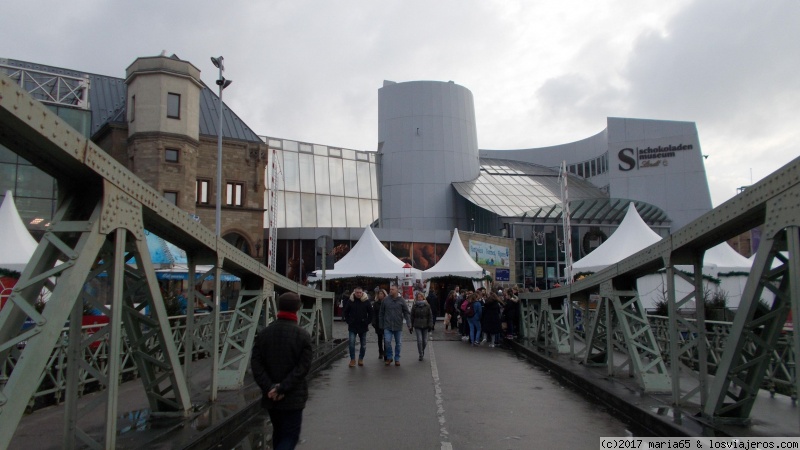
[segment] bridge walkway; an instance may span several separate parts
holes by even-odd
[[[299,449],[359,448],[441,448],[445,449],[500,448],[596,448],[601,436],[695,435],[770,436],[798,436],[798,409],[789,398],[760,392],[750,427],[710,428],[693,418],[690,411],[676,423],[677,410],[671,407],[669,395],[643,394],[632,379],[606,376],[605,368],[588,367],[564,357],[555,358],[519,345],[513,350],[505,348],[473,347],[461,341],[458,335],[445,335],[439,324],[424,361],[418,361],[415,342],[410,334],[404,334],[401,367],[385,366],[377,357],[376,337],[372,330],[368,335],[368,349],[364,367],[349,368],[345,345],[331,346],[333,362],[319,371],[312,379]],[[259,393],[248,373],[244,390],[220,392],[220,399],[210,408],[200,408],[186,421],[148,420],[150,411],[139,382],[122,383],[120,395],[120,434],[116,448],[207,448],[266,449],[271,432],[267,416],[257,405]],[[64,405],[39,410],[23,419],[9,448],[61,449]],[[209,374],[202,366],[211,361],[199,360],[191,381],[202,386]],[[346,325],[337,321],[332,329],[335,340],[347,337]],[[200,391],[193,396],[193,404],[200,406],[207,402],[208,393]],[[96,432],[103,432],[103,414],[89,419],[96,424]],[[92,401],[91,394],[82,401]]]

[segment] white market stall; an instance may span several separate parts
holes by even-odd
[[[736,252],[725,241],[710,249],[704,253],[702,273],[704,277],[703,288],[711,293],[723,294],[727,299],[727,307],[732,308],[738,307],[747,279],[748,274],[752,266],[752,261]],[[666,283],[666,273],[663,271],[637,279],[637,285],[644,308],[655,308],[657,302],[665,300],[664,295]],[[693,290],[693,286],[681,278],[676,276],[675,283],[676,296],[679,298],[686,295]],[[689,266],[678,265],[675,269],[688,273],[693,273],[693,268]]]
[[[486,275],[486,271],[479,265],[474,260],[469,254],[462,243],[459,236],[458,229],[454,229],[453,235],[450,243],[445,253],[434,266],[422,272],[424,278],[428,280],[439,277],[458,277],[470,279],[475,287],[481,284],[480,280]]]
[[[405,263],[396,257],[379,241],[370,227],[368,226],[358,241],[344,257],[335,263],[334,269],[326,271],[325,276],[327,280],[345,278],[366,277],[402,280],[409,273],[413,279],[420,279],[422,271],[412,268],[404,268]],[[322,280],[322,270],[316,270],[309,277],[309,281],[314,282]]]

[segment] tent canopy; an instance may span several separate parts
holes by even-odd
[[[637,252],[661,240],[661,236],[651,230],[638,214],[633,202],[631,202],[624,218],[615,232],[602,244],[589,254],[573,264],[573,272],[596,272],[616,263]]]
[[[464,278],[478,279],[483,277],[485,273],[484,269],[471,258],[461,242],[457,228],[455,229],[449,246],[445,253],[434,266],[423,272],[424,277],[429,278],[449,276],[466,277]]]
[[[22,272],[35,251],[38,244],[34,238],[30,235],[15,206],[12,192],[7,190],[0,211],[0,267],[18,272]]]
[[[367,226],[358,242],[353,247],[342,259],[335,263],[334,270],[326,270],[326,279],[349,278],[361,276],[365,277],[386,278],[404,278],[406,270],[410,270],[415,279],[419,279],[422,272],[417,269],[403,269],[405,263],[393,255],[377,238],[371,228]],[[316,270],[309,278],[313,281],[322,278],[322,270]]]

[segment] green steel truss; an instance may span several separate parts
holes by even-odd
[[[657,342],[639,298],[638,293],[634,290],[615,289],[611,280],[600,285],[600,297],[595,314],[589,326],[586,342],[586,350],[583,357],[584,364],[605,365],[610,376],[614,376],[627,366],[629,375],[633,376],[644,391],[653,393],[668,392],[671,388],[671,382]],[[614,361],[617,353],[625,354],[625,358],[619,365]]]
[[[239,389],[243,386],[244,378],[256,331],[263,304],[268,294],[267,289],[260,290],[241,290],[234,309],[234,316],[229,323],[221,355],[220,376],[220,383],[219,388],[225,390]]]
[[[0,143],[58,180],[60,196],[56,214],[0,315],[0,364],[5,363],[12,351],[22,348],[7,381],[0,385],[0,448],[8,448],[17,426],[50,361],[52,350],[59,339],[68,341],[63,447],[114,448],[117,434],[118,386],[121,376],[123,345],[131,349],[153,416],[186,415],[190,409],[190,392],[209,391],[209,401],[215,401],[218,389],[240,387],[264,302],[268,300],[267,322],[275,315],[274,289],[298,292],[311,307],[305,325],[318,341],[330,339],[334,294],[308,288],[271,271],[223,240],[174,205],[49,110],[0,73]],[[215,276],[215,298],[207,303],[214,311],[203,319],[214,325],[208,335],[191,339],[198,325],[191,307],[186,319],[185,359],[180,361],[144,236],[144,228],[188,251],[190,279],[194,279],[196,264],[212,264],[214,269],[200,278]],[[241,278],[243,291],[235,306],[235,317],[227,327],[220,326],[219,282],[222,269]],[[194,345],[212,356],[211,386],[188,386]],[[78,403],[78,373],[80,368],[91,371],[105,388],[95,401]],[[103,375],[83,361],[100,340],[109,340],[108,376]],[[80,320],[84,307],[95,307],[109,317],[109,324],[97,326],[93,335],[84,339]],[[105,402],[104,429],[92,429],[80,419]],[[99,276],[107,276],[110,295],[98,295],[84,288]],[[191,290],[189,302],[207,301]],[[43,290],[50,295],[46,303],[37,305]],[[69,321],[69,331],[62,336],[62,330]],[[32,326],[22,329],[27,320]]]
[[[797,256],[800,252],[800,224],[796,222],[792,225],[781,229],[761,242],[732,327],[731,333],[710,390],[703,414],[717,422],[740,424],[748,424],[753,405],[770,361],[772,354],[791,310],[796,324],[797,318],[800,277],[800,267]],[[791,257],[785,256],[780,252],[787,252]]]
[[[708,344],[706,335],[702,276],[691,276],[675,269],[671,262],[672,258],[668,255],[665,259],[666,270],[669,331],[669,349],[661,349],[666,352],[669,358],[673,400],[676,405],[684,404],[699,393],[701,407],[707,402],[708,358]],[[689,387],[684,394],[681,389],[681,354],[696,352],[698,364],[697,372],[698,384],[694,387]],[[692,285],[694,289],[680,299],[676,298],[675,281],[676,276]],[[691,308],[691,301],[695,301],[695,321],[691,321],[678,313],[679,309],[685,307]],[[693,274],[702,274],[702,258],[698,256],[693,256]],[[682,332],[697,337],[694,339],[682,339]],[[692,367],[686,370],[694,370]]]

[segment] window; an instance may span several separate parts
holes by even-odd
[[[238,182],[226,182],[226,205],[231,206],[236,206],[240,207],[244,205],[244,183]]]
[[[196,182],[196,204],[209,204],[209,196],[210,180],[204,179],[198,179]]]
[[[164,193],[164,197],[166,198],[168,202],[172,203],[173,205],[177,205],[178,192],[172,191],[165,191]]]
[[[180,94],[168,93],[167,106],[167,117],[170,118],[180,119]]]
[[[135,119],[135,95],[131,97],[130,110],[130,122],[133,122]]]
[[[171,148],[166,148],[165,151],[165,161],[175,163],[179,162],[179,149]]]

